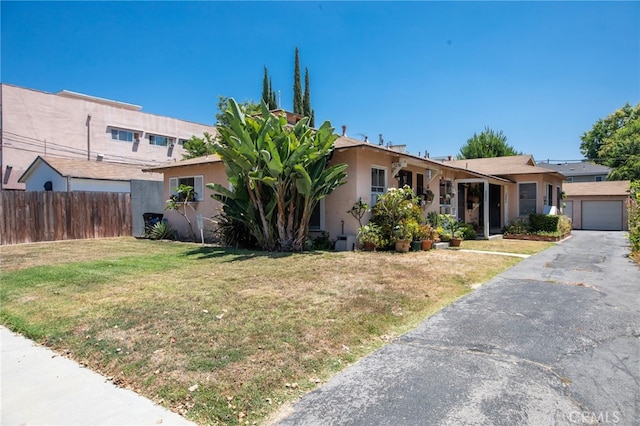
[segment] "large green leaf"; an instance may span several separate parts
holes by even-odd
[[[294,168],[298,175],[295,179],[296,188],[300,194],[304,195],[308,195],[311,191],[312,187],[312,181],[309,175],[305,169],[299,164],[295,164]]]

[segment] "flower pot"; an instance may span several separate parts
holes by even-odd
[[[413,251],[420,251],[421,249],[421,241],[411,241],[410,246],[410,250]]]
[[[395,250],[398,252],[402,252],[404,253],[409,251],[411,241],[409,240],[396,240],[395,245]]]
[[[431,240],[421,240],[421,248],[423,251],[427,251],[431,249],[433,244],[433,241]]]
[[[363,250],[366,251],[375,251],[376,245],[375,243],[366,242],[364,243],[363,244]]]
[[[450,241],[450,246],[453,247],[460,247],[460,246],[462,239],[456,238],[452,238]]]

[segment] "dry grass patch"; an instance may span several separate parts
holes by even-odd
[[[490,240],[463,240],[460,247],[463,249],[500,252],[510,253],[527,254],[531,255],[547,249],[556,244],[552,242],[504,239],[503,239],[494,239]]]
[[[501,256],[445,250],[407,253],[321,252],[297,254],[274,254],[203,247],[190,244],[143,241],[125,238],[3,248],[3,260],[12,262],[10,269],[3,266],[0,317],[7,326],[58,350],[70,351],[70,356],[122,384],[201,424],[230,424],[259,422],[283,404],[295,399],[356,360],[417,325],[423,319],[470,291],[470,284],[482,282],[520,260]]]

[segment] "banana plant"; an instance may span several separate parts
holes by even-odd
[[[234,99],[229,99],[229,106],[224,114],[228,125],[219,126],[220,138],[214,149],[225,165],[225,171],[233,189],[229,189],[214,183],[206,185],[215,192],[213,197],[223,204],[223,213],[227,219],[242,222],[258,242],[261,249],[272,251],[301,251],[307,238],[309,221],[314,208],[320,200],[346,181],[346,164],[328,165],[336,136],[329,122],[325,122],[316,130],[309,127],[307,117],[292,126],[287,123],[286,118],[270,113],[263,102],[261,116],[247,117]]]

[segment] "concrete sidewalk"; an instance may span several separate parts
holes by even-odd
[[[131,391],[117,387],[98,374],[31,341],[0,326],[0,376],[1,380],[0,395],[0,424],[4,426],[25,425],[195,425],[179,415],[156,405],[151,401]]]
[[[630,252],[624,232],[573,231],[573,237],[543,252],[528,258],[427,320],[416,329],[340,373],[319,389],[308,394],[287,411],[280,412],[279,425],[546,425],[607,424],[640,425],[640,268],[625,256]]]

